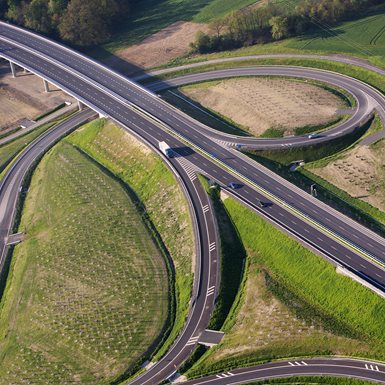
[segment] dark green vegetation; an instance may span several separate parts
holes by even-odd
[[[369,6],[370,7],[383,2],[379,0],[360,0],[356,1],[348,0],[304,0],[277,3],[273,2],[261,7],[251,10],[235,12],[223,19],[212,23],[212,28],[216,33],[212,35],[201,33],[197,34],[193,48],[200,53],[226,50],[259,43],[264,43],[274,40],[279,40],[293,36],[301,36],[307,34],[319,34],[341,21],[351,18],[355,18],[363,12],[367,12]],[[379,38],[381,33],[379,31],[374,40]]]
[[[228,198],[224,201],[224,206],[242,241],[247,254],[244,277],[240,290],[239,296],[222,328],[226,333],[221,343],[207,352],[188,373],[189,378],[280,358],[320,355],[354,355],[364,357],[384,358],[385,334],[382,325],[382,315],[385,309],[383,299],[364,287],[344,276],[338,275],[332,265],[317,256],[236,201]]]
[[[77,131],[68,139],[102,165],[111,171],[117,178],[131,187],[135,192],[142,203],[150,221],[154,226],[153,230],[157,233],[160,240],[160,246],[167,255],[171,256],[175,270],[175,287],[176,309],[173,309],[174,327],[168,339],[157,353],[156,358],[165,353],[184,325],[188,310],[191,293],[193,277],[192,273],[195,254],[192,225],[187,204],[183,195],[172,174],[158,157],[132,137],[110,122],[103,120],[98,120]]]
[[[98,0],[94,1],[86,0],[29,0],[25,1],[15,0],[0,0],[0,17],[4,17],[16,23],[51,36],[60,38],[78,46],[93,46],[111,40],[113,42],[104,48],[111,50],[129,45],[142,40],[146,37],[175,22],[183,20],[188,21],[205,22],[222,17],[232,11],[252,4],[256,0],[184,0],[180,1],[172,0]]]
[[[27,239],[15,248],[6,294],[1,305],[0,332],[0,384],[66,384],[75,381],[87,384],[108,384],[137,362],[166,331],[169,303],[169,282],[165,260],[154,241],[155,237],[141,220],[145,217],[134,193],[110,175],[107,171],[69,143],[65,142],[54,147],[43,159],[34,174],[19,229],[27,234]]]
[[[115,22],[122,22],[128,14],[132,1],[128,0],[43,0],[29,0],[25,1],[15,0],[0,0],[0,17],[4,17],[16,23],[51,36],[58,37],[79,46],[87,46],[101,43],[110,37],[115,27]]]

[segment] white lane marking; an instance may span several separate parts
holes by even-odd
[[[217,374],[216,377],[220,379],[226,378],[232,376],[234,376],[234,374],[230,372],[226,372],[226,373]]]
[[[377,365],[369,364],[365,364],[365,368],[368,370],[376,371],[380,371]]]
[[[208,288],[206,296],[208,297],[209,296],[213,294],[214,294],[215,290],[215,286],[211,286],[213,287]]]
[[[191,337],[186,344],[186,346],[194,345],[198,342],[199,336],[194,336],[196,337]]]
[[[210,252],[215,250],[216,247],[216,243],[214,242],[209,245],[209,250]]]
[[[307,366],[308,364],[306,362],[302,361],[301,362],[295,361],[294,363],[290,362],[288,362],[289,365],[294,366],[303,366],[301,365]]]
[[[206,205],[202,207],[204,213],[208,212],[209,210],[209,205]]]

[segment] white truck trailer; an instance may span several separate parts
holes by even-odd
[[[162,152],[165,155],[169,158],[173,157],[173,151],[166,142],[162,141],[163,142],[159,142],[159,148]]]

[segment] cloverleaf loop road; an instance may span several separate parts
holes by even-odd
[[[182,332],[165,356],[131,383],[136,384],[156,384],[171,376],[180,365],[191,353],[208,323],[212,312],[217,284],[218,258],[218,246],[215,224],[207,197],[196,177],[196,172],[201,172],[214,180],[236,199],[313,249],[337,266],[341,267],[380,295],[385,294],[385,243],[383,238],[307,194],[232,148],[235,143],[256,148],[280,148],[284,145],[299,146],[328,141],[356,130],[375,110],[385,118],[385,98],[373,88],[355,79],[334,73],[308,68],[278,66],[241,68],[186,76],[163,82],[154,83],[145,88],[79,53],[44,37],[0,21],[0,56],[32,72],[54,84],[79,100],[102,116],[110,118],[156,150],[160,141],[165,141],[174,149],[175,157],[165,160],[180,180],[186,192],[194,221],[198,255],[193,294],[188,318]],[[299,77],[327,82],[347,90],[354,96],[357,102],[356,111],[346,122],[330,131],[322,138],[312,139],[305,137],[276,140],[259,140],[248,138],[236,138],[211,130],[160,99],[153,91],[206,79],[248,75],[269,75]],[[190,383],[228,384],[239,383],[255,378],[268,378],[298,375],[342,375],[384,382],[383,366],[375,364],[379,370],[366,369],[364,361],[343,360],[341,365],[336,365],[335,360],[324,359],[301,365],[292,362],[274,363],[267,367],[262,366],[236,370]],[[5,193],[0,204],[1,210],[7,210],[14,201]],[[2,236],[9,232],[9,223],[1,222]],[[234,190],[227,187],[232,182],[240,187]],[[261,207],[260,201],[270,203]]]

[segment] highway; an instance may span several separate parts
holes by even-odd
[[[171,162],[181,174],[188,161],[189,169],[201,170],[225,188],[231,182],[236,182],[243,187],[229,192],[242,202],[337,264],[345,267],[381,290],[385,292],[385,270],[370,259],[385,261],[385,246],[382,238],[328,207],[232,149],[226,147],[202,129],[202,125],[172,107],[150,92],[81,55],[48,40],[20,29],[16,29],[0,22],[0,55],[45,78],[80,100],[102,115],[109,117],[154,147],[164,140],[179,154]],[[216,270],[212,254],[217,252],[213,234],[203,231],[208,225],[204,222],[201,233],[202,260],[196,297],[192,299],[191,311],[183,333],[163,359],[131,383],[136,384],[154,384],[169,376],[191,352],[197,340],[198,335],[207,325],[213,307],[213,295],[208,295],[208,291],[216,281],[213,274]],[[354,129],[353,118],[365,119],[373,107],[370,97],[374,99],[376,108],[382,111],[384,102],[374,90],[368,91],[362,83],[357,85],[358,92],[359,103],[356,115],[351,118],[350,127],[342,129]],[[197,213],[205,214],[201,200],[190,183],[189,191]],[[286,68],[287,74],[295,72],[294,76],[307,77],[304,68],[301,76],[298,69]],[[312,70],[312,76],[325,76],[325,72]],[[259,208],[260,200],[271,203],[268,207]],[[189,173],[190,182],[198,183]]]

